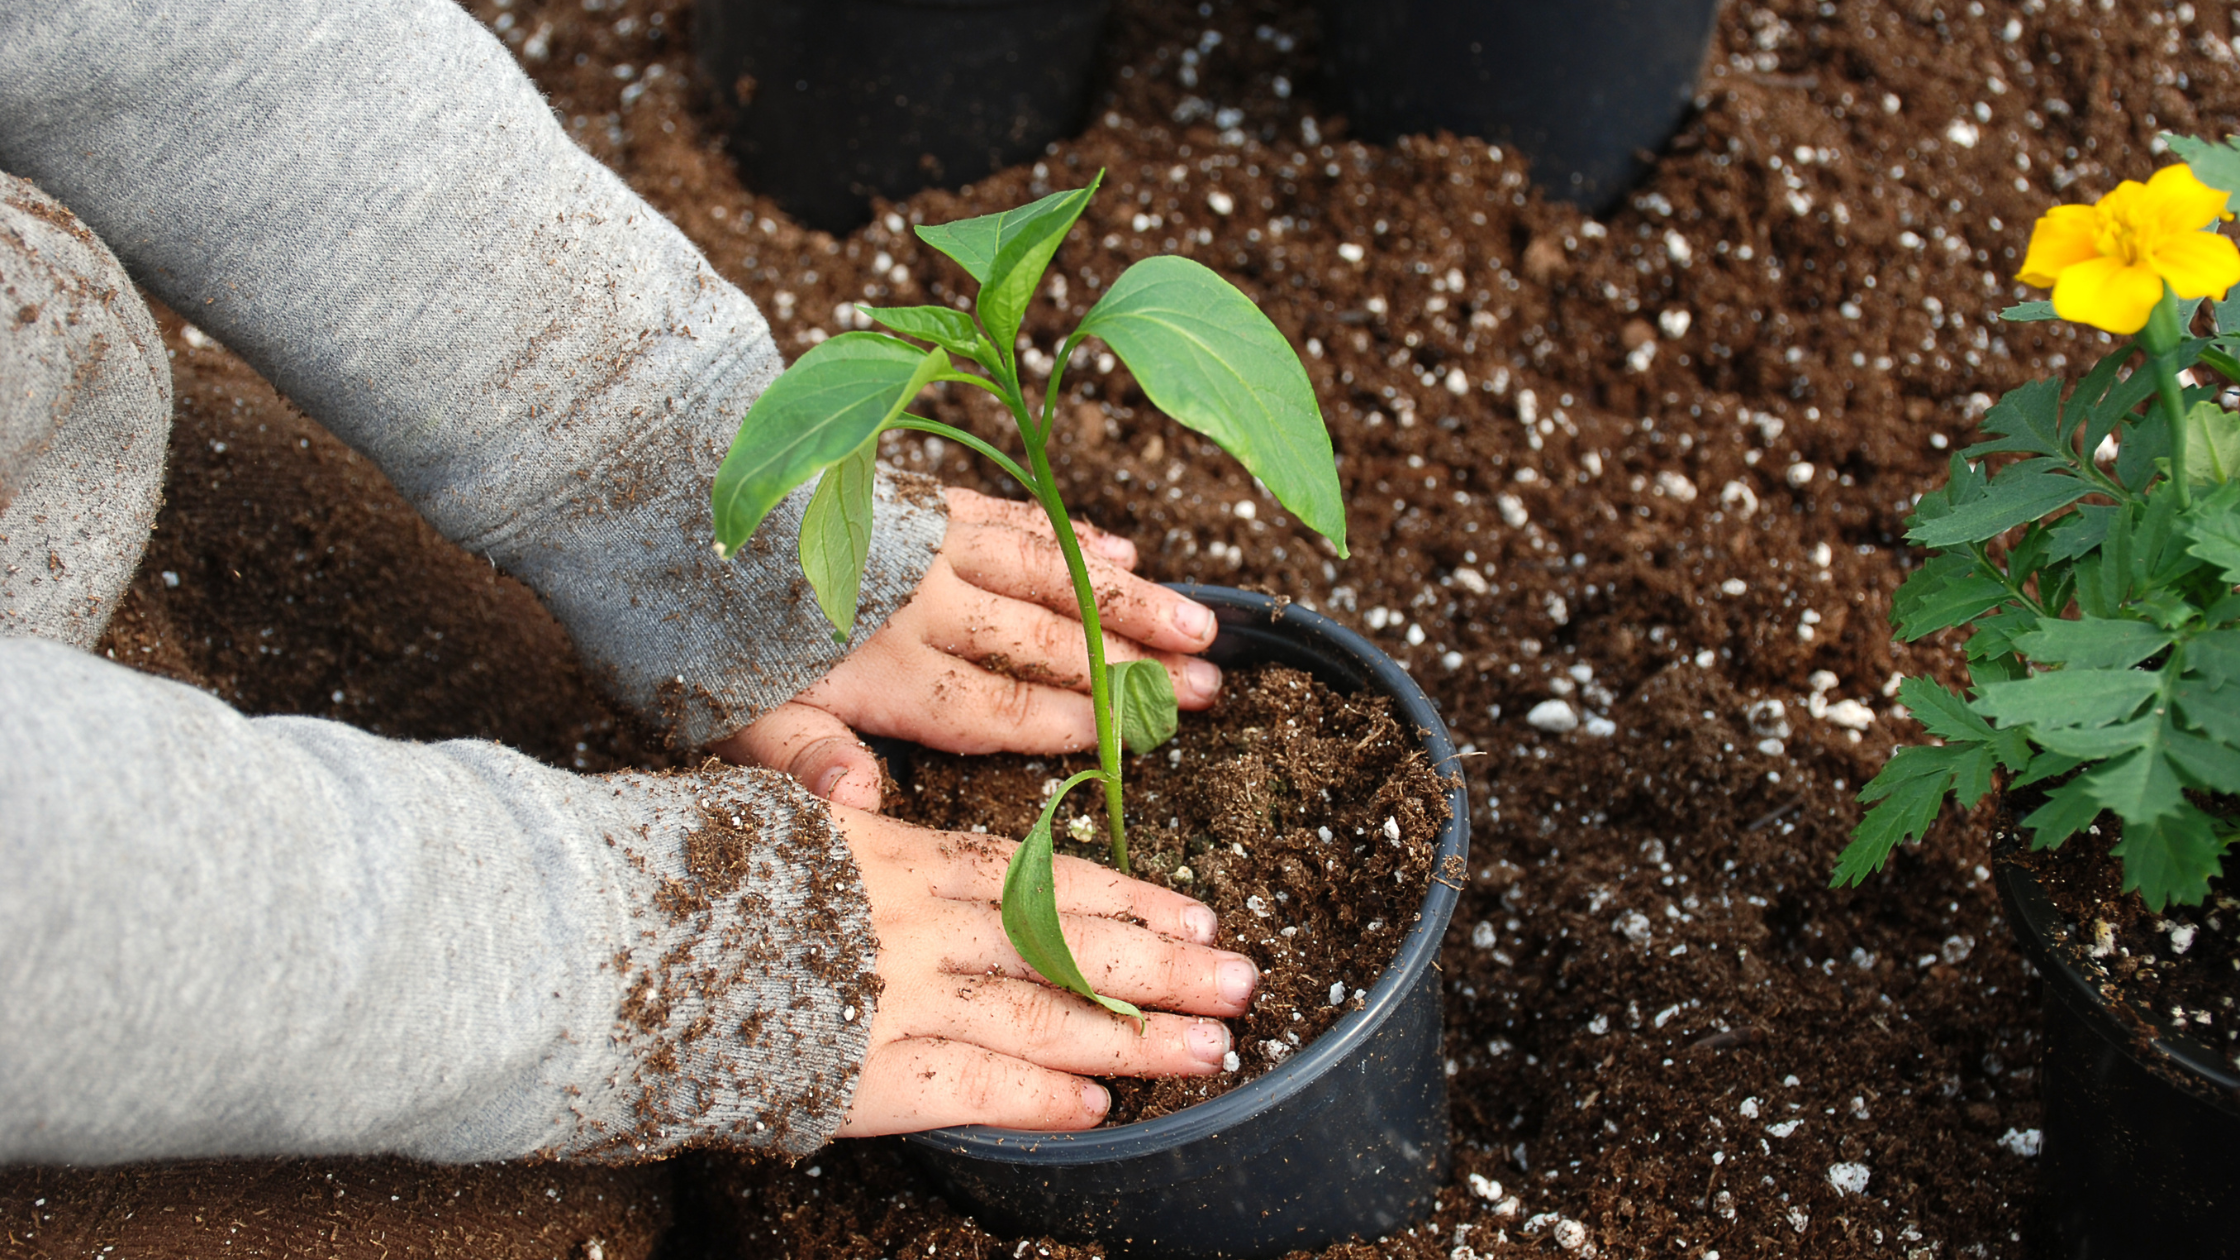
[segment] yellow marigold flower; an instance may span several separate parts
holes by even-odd
[[[2126,180],[2092,206],[2070,205],[2055,207],[2036,222],[2019,279],[2026,284],[2051,288],[2054,310],[2060,316],[2119,334],[2138,333],[2162,296],[2165,281],[2180,299],[2221,298],[2240,278],[2240,249],[2212,228],[2226,213],[2228,193],[2207,187],[2183,164],[2158,170],[2146,184]]]

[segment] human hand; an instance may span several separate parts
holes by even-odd
[[[952,753],[1060,753],[1095,745],[1086,645],[1070,578],[1051,527],[1038,506],[947,489],[950,522],[943,546],[910,601],[823,679],[710,749],[724,759],[780,769],[833,803],[874,810],[881,804],[877,764],[856,733],[907,739]],[[1131,572],[1137,553],[1129,541],[1076,523],[1112,661],[1151,657],[1166,666],[1182,709],[1210,706],[1221,684],[1219,668],[1186,655],[1206,649],[1216,636],[1213,612]]]
[[[883,990],[875,1008],[870,1044],[841,1136],[868,1136],[974,1123],[1037,1130],[1079,1130],[1101,1123],[1111,1103],[1106,1089],[1082,1076],[1212,1075],[1233,1043],[1220,1020],[1162,1012],[1231,1018],[1247,1010],[1260,975],[1248,958],[1212,948],[1218,924],[1203,904],[1081,859],[1060,856],[1055,863],[1057,901],[1074,955],[1096,990],[1146,1008],[1146,1028],[1036,979],[1006,938],[997,905],[1013,843],[983,835],[935,832],[838,806],[832,814],[854,855],[870,902]]]

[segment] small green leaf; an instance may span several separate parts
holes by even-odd
[[[2232,482],[2195,501],[2184,517],[2181,528],[2191,540],[2190,554],[2218,568],[2227,584],[2240,585],[2240,482]]]
[[[1133,755],[1152,751],[1173,736],[1178,727],[1178,706],[1172,683],[1163,665],[1153,660],[1142,659],[1108,664],[1111,694],[1124,748]]]
[[[1984,497],[1937,519],[1916,524],[1906,536],[1917,545],[1940,548],[1989,539],[2019,524],[2038,519],[2089,494],[2093,486],[2070,473],[2048,468],[2033,460],[2002,469],[1990,482]]]
[[[1985,719],[1969,709],[1964,699],[1933,680],[1918,676],[1905,678],[1900,685],[1900,698],[1918,722],[1931,734],[1949,742],[1988,742],[1995,733]]]
[[[2037,743],[2054,753],[2087,761],[2104,760],[2134,749],[2159,745],[2162,735],[2160,719],[2147,718],[2099,727],[2066,727],[2030,728]]]
[[[2220,484],[2240,476],[2240,417],[2211,401],[2195,402],[2186,414],[2186,456],[2189,481]]]
[[[1935,631],[1966,623],[2012,599],[2012,592],[1998,580],[1982,574],[1972,574],[1927,590],[1901,611],[1894,602],[1893,614],[1899,616],[1898,631],[1902,640],[1915,640]]]
[[[1051,194],[1030,204],[990,215],[942,225],[918,226],[920,239],[959,262],[982,285],[976,301],[981,321],[995,347],[1007,351],[1015,339],[1024,314],[1052,257],[1095,193],[1104,175],[1100,172],[1088,187]]]
[[[1085,770],[1070,777],[1052,795],[1032,828],[1014,852],[1005,876],[1000,914],[1008,937],[1024,961],[1050,983],[1089,998],[1118,1015],[1137,1020],[1141,1029],[1147,1023],[1140,1009],[1127,1002],[1099,995],[1084,977],[1064,937],[1055,897],[1052,822],[1056,809],[1068,791],[1083,782],[1104,777],[1099,770]]]
[[[2034,662],[2060,664],[2087,669],[2128,669],[2167,647],[2176,637],[2169,632],[2144,622],[2086,617],[2075,620],[2041,620],[2036,630],[2013,637],[2014,648]]]
[[[2025,302],[2005,308],[1998,314],[2001,320],[2011,322],[2033,322],[2051,320],[2058,318],[2052,303],[2047,300]]]
[[[2178,770],[2193,786],[2209,790],[2227,790],[2240,785],[2240,750],[2178,729],[2170,729],[2165,732],[2168,756]]]
[[[2031,382],[2004,395],[1979,422],[1982,430],[2003,436],[1965,448],[1961,455],[1971,460],[1993,452],[2019,452],[2056,457],[2073,456],[2060,437],[2060,380],[2049,378]]]
[[[2056,849],[2073,834],[2094,822],[2103,810],[2081,776],[2051,790],[2045,803],[2023,819],[2023,824],[2033,831],[2032,850]]]
[[[826,468],[803,516],[798,549],[801,566],[835,632],[835,640],[844,642],[855,623],[863,569],[869,554],[875,486],[876,433],[857,450]]]
[[[2169,903],[2199,904],[2207,897],[2209,882],[2220,874],[2223,844],[2209,818],[2194,806],[2181,800],[2177,809],[2146,822],[2124,821],[2121,840],[2110,851],[2123,860],[2124,891],[2136,890],[2151,911],[2160,914]]]
[[[2219,686],[2240,683],[2240,628],[2228,628],[2198,635],[2188,643],[2186,651],[2187,674],[2198,674]],[[2240,691],[2231,698],[2240,706]]]
[[[2080,506],[2076,513],[2064,517],[2049,528],[2049,543],[2047,557],[2049,562],[2075,559],[2094,550],[2106,539],[2111,519],[2118,509],[2111,506],[2086,504]]]
[[[820,343],[773,381],[752,406],[717,473],[711,495],[718,552],[735,553],[782,498],[820,470],[852,453],[904,409],[926,382],[948,368],[948,357],[878,333],[850,332]]]
[[[2177,707],[2188,722],[2228,745],[2240,746],[2240,684],[2214,685],[2200,678],[2189,676],[2181,679],[2175,688],[2173,697]]]
[[[1989,684],[1971,707],[2004,726],[2031,725],[2042,733],[2045,729],[2077,726],[2098,727],[2127,719],[2159,688],[2155,674],[2129,669],[2065,669],[2037,674],[2022,680]]]
[[[2240,148],[2235,148],[2233,138],[2229,137],[2221,143],[2175,133],[2163,133],[2162,137],[2169,149],[2188,165],[2195,177],[2208,187],[2229,194],[2240,193]]]
[[[1976,746],[1916,746],[1897,749],[1880,773],[1860,790],[1858,800],[1873,803],[1862,817],[1831,876],[1831,888],[1858,884],[1886,865],[1891,852],[1899,843],[1918,841],[1936,819],[1957,770],[1970,762],[1991,760],[1987,748]]]
[[[2014,637],[2034,629],[2042,619],[2034,611],[2018,606],[2011,606],[1980,618],[1974,624],[1965,649],[1971,661],[1999,661],[2002,666],[2012,668],[2004,677],[2019,677],[2024,672],[2014,657]]]
[[[933,343],[956,355],[980,362],[986,347],[973,320],[964,312],[943,306],[929,305],[898,308],[879,308],[857,305],[858,312],[873,319],[900,334]]]
[[[2010,782],[2009,789],[2018,788],[2063,775],[2083,764],[2083,759],[2050,752],[2041,752],[2027,759],[2027,767]]]
[[[1157,256],[1136,263],[1120,276],[1080,325],[1080,334],[1101,337],[1127,365],[1151,402],[1178,422],[1210,438],[1233,456],[1302,522],[1331,540],[1341,558],[1347,554],[1343,500],[1330,441],[1310,382],[1295,352],[1260,308],[1202,264],[1176,256]]]
[[[2127,753],[2083,775],[2078,781],[2084,783],[2094,799],[2123,818],[2127,825],[2167,816],[2184,803],[2183,786],[2171,764],[2164,755],[2159,738],[2149,745]]]

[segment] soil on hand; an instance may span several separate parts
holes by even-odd
[[[1416,732],[1401,725],[1381,697],[1340,695],[1296,669],[1268,667],[1230,673],[1213,709],[1184,715],[1173,742],[1124,767],[1131,863],[1140,878],[1192,895],[1215,910],[1222,924],[1219,946],[1251,957],[1263,976],[1250,1013],[1230,1023],[1239,1066],[1218,1076],[1148,1081],[1114,1079],[1108,1125],[1155,1118],[1256,1079],[1311,1042],[1360,1004],[1415,921],[1428,887],[1448,788],[1421,750]],[[1093,753],[1070,758],[972,757],[917,753],[903,791],[888,813],[936,828],[1024,835],[1057,782],[1094,764]],[[1080,790],[1059,807],[1060,851],[1107,862],[1100,794]]]
[[[1158,416],[1119,367],[1070,370],[1059,469],[1080,515],[1137,541],[1149,576],[1266,587],[1361,626],[1410,667],[1470,749],[1473,870],[1442,956],[1457,1168],[1430,1221],[1331,1256],[1539,1255],[1558,1232],[1606,1255],[2012,1257],[2028,1254],[2039,991],[2015,952],[1991,885],[1988,818],[1951,818],[1861,889],[1829,891],[1826,877],[1859,812],[1853,796],[1895,745],[1922,738],[1891,701],[1895,674],[1964,678],[1953,636],[1893,648],[1886,612],[1909,563],[1901,522],[1993,398],[2035,376],[2077,373],[2108,343],[2067,325],[2001,325],[2032,220],[2153,170],[2159,131],[2240,132],[2230,14],[2223,6],[2021,0],[1728,4],[1694,111],[1645,183],[1601,221],[1539,196],[1515,150],[1454,136],[1361,145],[1315,103],[1317,24],[1306,2],[1116,3],[1090,129],[1027,168],[888,208],[845,240],[803,231],[740,183],[690,97],[689,7],[680,0],[473,0],[583,142],[669,215],[764,309],[789,355],[854,323],[846,305],[953,301],[967,286],[908,226],[1001,209],[1107,169],[1107,183],[1034,304],[1026,330],[1043,353],[1131,260],[1187,252],[1239,284],[1305,352],[1339,455],[1355,554],[1341,563],[1208,445]],[[329,714],[391,733],[496,737],[562,765],[601,768],[660,756],[595,697],[528,593],[430,537],[376,474],[173,324],[181,398],[170,505],[109,650],[208,686],[251,711]],[[1094,1256],[1101,1250],[994,1236],[935,1202],[887,1146],[844,1144],[792,1169],[704,1162],[676,1246],[734,1239],[748,1254]],[[888,449],[900,466],[1005,492],[968,452],[910,436]],[[1003,442],[1008,420],[968,391],[932,402],[938,415]]]

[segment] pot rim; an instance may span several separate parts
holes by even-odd
[[[2071,958],[2072,950],[2055,945],[2070,933],[2060,912],[2035,874],[2016,861],[2026,844],[2010,821],[2004,821],[1993,838],[1996,878],[2017,939],[2047,987],[2102,1038],[2138,1060],[2137,1037],[2114,1013],[2098,982]],[[2142,1017],[2155,1031],[2149,1043],[2185,1081],[2189,1091],[2230,1114],[2240,1115],[2240,1075],[2224,1062],[2221,1052],[2173,1024],[2165,1013],[2147,1007]]]
[[[1288,626],[1343,652],[1364,665],[1369,681],[1396,701],[1403,719],[1416,725],[1432,764],[1453,776],[1447,795],[1451,816],[1441,830],[1429,888],[1402,946],[1367,993],[1363,1004],[1271,1071],[1220,1096],[1154,1119],[1076,1132],[1016,1130],[982,1126],[959,1126],[902,1135],[910,1142],[994,1162],[1072,1165],[1122,1160],[1220,1134],[1288,1100],[1337,1067],[1368,1034],[1403,1004],[1421,971],[1435,960],[1461,889],[1440,872],[1467,865],[1469,815],[1467,794],[1451,735],[1425,692],[1399,664],[1364,636],[1329,617],[1290,600],[1228,587],[1175,583],[1169,587],[1224,612],[1235,610],[1255,617],[1264,626]]]

